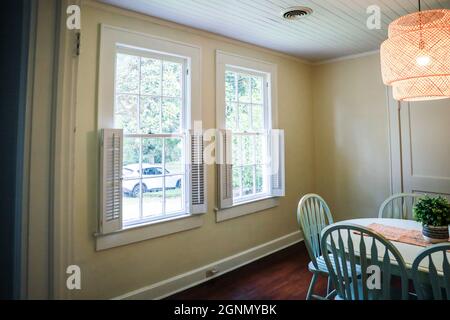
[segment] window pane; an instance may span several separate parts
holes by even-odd
[[[254,154],[255,148],[254,141],[254,137],[252,136],[248,136],[248,135],[242,137],[242,152],[243,164],[253,164],[255,163]]]
[[[139,166],[140,144],[140,138],[133,138],[125,137],[123,145],[123,160],[124,170],[127,170],[126,176],[133,177],[138,177],[139,175],[138,170]]]
[[[264,145],[266,137],[265,135],[259,135],[255,137],[255,156],[256,162],[257,164],[261,164],[265,162],[265,159],[266,155],[264,149]]]
[[[253,131],[261,131],[264,127],[264,121],[263,106],[261,105],[252,105],[252,127]]]
[[[257,104],[262,104],[263,102],[263,84],[262,86],[263,78],[261,77],[257,77],[253,76],[252,78],[251,76],[252,97],[252,103]]]
[[[168,97],[181,97],[181,91],[182,85],[181,81],[182,77],[182,65],[178,63],[169,62],[164,60],[163,65],[163,96]]]
[[[159,97],[154,97],[142,96],[140,100],[141,105],[140,108],[141,133],[148,134],[161,133],[160,122],[160,115],[161,101]]]
[[[116,79],[116,93],[139,93],[139,65],[140,57],[117,53]]]
[[[252,166],[244,166],[242,169],[242,190],[243,196],[253,194],[253,183],[254,175],[253,177],[254,171],[254,167]]]
[[[241,165],[241,136],[240,136],[234,135],[236,136],[232,136],[232,163],[234,166],[238,166]]]
[[[160,168],[161,171],[163,158],[162,151],[163,146],[161,138],[142,138],[142,166],[156,165],[152,167]]]
[[[184,206],[183,207],[182,187],[184,184],[184,179],[182,175],[176,176],[169,176],[164,179],[166,179],[165,206],[166,214],[176,213],[182,211]]]
[[[126,134],[129,133],[137,133],[138,123],[137,124],[138,116],[138,100],[137,96],[133,95],[121,94],[122,95],[117,95],[116,102],[114,120],[114,124],[116,128],[122,128]]]
[[[238,118],[239,130],[242,132],[249,131],[251,127],[250,118],[250,105],[242,104],[240,104],[239,107],[239,120]]]
[[[256,166],[255,175],[255,185],[256,193],[262,193],[264,190],[264,183],[263,166],[259,165]]]
[[[140,85],[141,94],[159,96],[161,95],[161,68],[162,64],[161,60],[145,58],[143,56],[141,59],[141,87]]]
[[[140,192],[141,188],[139,179],[133,180],[123,180],[123,208],[122,212],[124,221],[128,221],[138,219],[140,218]]]
[[[184,173],[183,159],[182,155],[183,151],[183,142],[181,138],[166,138],[165,141],[165,152],[166,170],[166,174]]]
[[[175,98],[163,98],[162,111],[162,127],[163,133],[175,133],[180,131],[181,121],[181,99]]]
[[[226,107],[226,128],[230,130],[236,130],[237,128],[237,114],[238,110],[237,105],[236,103],[228,103]]]
[[[236,73],[228,71],[226,71],[225,76],[225,87],[226,85],[225,91],[226,95],[225,97],[226,101],[237,101],[236,92]]]
[[[238,197],[242,194],[240,193],[241,187],[241,167],[239,166],[233,166],[232,175],[233,173],[233,195],[234,197]]]
[[[240,74],[238,76],[238,90],[239,102],[244,103],[249,103],[251,102],[251,98],[250,93],[251,92],[250,87],[250,78]]]
[[[142,210],[143,214],[143,217],[147,218],[151,217],[155,217],[159,216],[163,214],[163,195],[162,191],[163,185],[163,177],[158,177],[160,178],[155,178],[143,179],[143,183],[146,187],[147,192],[144,195],[142,200],[143,202]]]

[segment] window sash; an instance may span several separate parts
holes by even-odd
[[[263,134],[268,132],[272,127],[272,119],[271,112],[272,114],[271,104],[269,100],[269,89],[270,91],[269,82],[269,74],[265,72],[248,69],[241,67],[226,65],[224,71],[225,75],[228,71],[236,73],[235,82],[235,89],[234,100],[227,100],[226,94],[224,95],[225,101],[224,100],[225,105],[222,111],[223,115],[224,122],[223,126],[227,129],[226,117],[225,115],[226,111],[226,107],[227,101],[238,105],[238,109],[236,122],[239,123],[239,111],[240,105],[246,105],[250,106],[250,123],[253,123],[253,106],[263,106],[263,127],[260,131],[254,130],[247,130],[243,131],[239,130],[233,130],[233,134],[244,133],[251,133],[255,132]],[[240,102],[238,92],[238,81],[236,77],[240,75],[249,76],[254,76],[261,77],[263,80],[262,86],[263,98],[263,103],[253,103],[251,99],[250,102]],[[250,91],[250,96],[252,100],[252,91]],[[224,82],[225,87],[226,86],[226,82]],[[223,90],[225,90],[224,86]]]

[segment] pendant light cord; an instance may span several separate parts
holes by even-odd
[[[418,4],[419,12],[421,12],[421,0],[418,0]]]

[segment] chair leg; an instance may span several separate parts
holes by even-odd
[[[318,275],[317,273],[313,273],[313,274],[308,291],[307,293],[306,300],[311,300],[311,296],[312,296],[315,284],[317,280]]]
[[[332,287],[331,277],[329,276],[328,275],[327,288],[327,295],[329,295],[331,293]]]

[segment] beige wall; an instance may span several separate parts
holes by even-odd
[[[315,159],[315,188],[317,193],[321,194],[330,205],[334,217],[338,220],[354,217],[373,217],[377,215],[379,205],[390,193],[389,129],[386,88],[383,84],[381,78],[379,54],[316,66],[313,71],[313,106]]]
[[[294,58],[202,32],[195,31],[157,20],[100,5],[83,2],[82,21],[81,54],[79,58],[79,77],[77,99],[77,117],[75,173],[75,217],[73,222],[74,252],[74,264],[78,264],[82,271],[82,289],[74,294],[73,298],[111,298],[196,268],[298,230],[295,215],[298,200],[301,195],[313,190],[313,129],[311,73],[312,67]],[[215,223],[215,170],[211,165],[208,169],[208,188],[209,208],[201,228],[96,253],[93,234],[97,229],[98,148],[97,133],[97,92],[98,40],[100,23],[102,23],[194,44],[202,48],[202,69],[203,121],[206,128],[215,127],[215,51],[218,49],[278,64],[279,127],[286,130],[286,197],[282,198],[277,208],[220,223]]]

